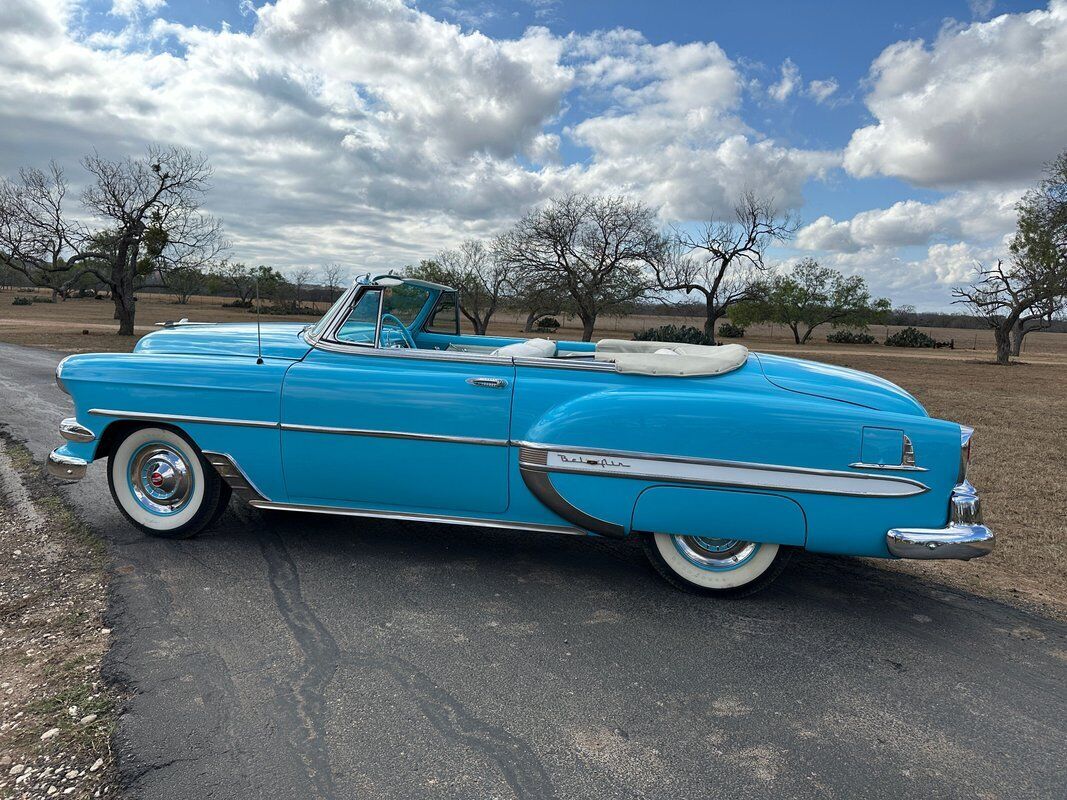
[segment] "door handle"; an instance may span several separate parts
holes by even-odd
[[[505,379],[486,377],[473,377],[466,379],[467,383],[473,386],[485,388],[506,388],[508,383]]]

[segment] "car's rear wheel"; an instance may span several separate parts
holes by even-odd
[[[644,535],[642,543],[645,551],[654,568],[671,584],[686,591],[722,597],[743,597],[760,590],[774,580],[787,565],[792,548],[772,543],[749,542],[740,540],[656,533]]]
[[[228,499],[217,471],[206,462],[194,444],[178,431],[167,428],[145,427],[132,430],[116,445],[109,458],[108,473],[110,490],[119,509],[132,524],[146,534],[167,538],[184,538],[193,536],[217,518],[221,503]]]

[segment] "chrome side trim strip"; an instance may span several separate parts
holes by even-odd
[[[431,514],[420,514],[369,509],[282,503],[255,500],[249,503],[252,507],[268,510],[275,510],[381,519],[412,521],[465,526],[495,528],[575,535],[586,535],[585,531],[569,527],[454,516]]]
[[[341,428],[283,423],[279,426],[284,430],[297,432],[320,433],[370,437],[377,438],[405,439],[488,446],[505,447],[509,444],[508,440],[487,438],[457,436],[449,435],[367,429]]]
[[[861,462],[849,463],[849,467],[854,469],[877,470],[899,471],[926,472],[928,468],[906,465],[890,465],[876,464]]]
[[[96,440],[96,435],[93,431],[80,424],[75,417],[69,417],[62,420],[60,424],[60,432],[61,436],[69,441],[83,443],[92,442]]]
[[[259,501],[267,502],[265,496],[258,489],[252,481],[229,454],[208,451],[204,451],[203,455],[238,496],[247,502]]]
[[[624,538],[627,534],[624,528],[614,523],[587,514],[570,503],[556,490],[548,473],[523,464],[520,456],[520,474],[524,482],[534,496],[557,515],[578,527],[613,539]]]
[[[201,424],[224,425],[246,427],[273,428],[279,427],[277,422],[209,417],[150,413],[121,410],[93,408],[89,410],[89,414],[99,416],[105,416],[128,419],[171,423],[178,422]]]
[[[415,440],[502,447],[509,446],[509,440],[500,439],[369,429],[345,428],[211,417],[159,414],[109,409],[90,409],[89,413],[93,415],[156,422],[225,425],[243,427],[276,428],[290,431]]]
[[[915,480],[898,476],[866,474],[788,466],[716,460],[526,442],[512,442],[528,452],[520,451],[520,468],[550,472],[598,474],[637,479],[778,490],[782,491],[872,497],[905,497],[929,491],[929,487]],[[530,460],[529,451],[546,451],[545,457],[537,462]]]

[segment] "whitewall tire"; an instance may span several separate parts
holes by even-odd
[[[792,549],[778,544],[656,533],[643,535],[643,547],[653,566],[664,578],[677,587],[693,592],[719,596],[745,596],[757,591],[773,581],[785,567]]]
[[[113,449],[108,461],[108,476],[111,493],[120,511],[137,528],[150,535],[169,538],[184,538],[194,535],[217,518],[221,503],[228,499],[228,494],[222,491],[222,481],[215,469],[205,462],[196,446],[182,434],[171,428],[145,427],[132,430]]]

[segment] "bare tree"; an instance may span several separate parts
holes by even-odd
[[[997,364],[1009,364],[1012,347],[1011,335],[1022,319],[1054,298],[1067,294],[1067,286],[1062,275],[1045,270],[1027,260],[1023,253],[1015,254],[1008,265],[999,259],[994,267],[988,270],[978,265],[978,278],[973,284],[953,289],[953,302],[967,305],[976,316],[981,317],[994,332]]]
[[[121,335],[134,334],[136,280],[154,270],[161,271],[202,266],[215,258],[224,246],[219,222],[199,211],[211,172],[206,158],[181,147],[162,148],[151,146],[143,157],[110,161],[95,153],[82,161],[92,180],[81,196],[81,205],[90,222],[75,221],[64,207],[68,186],[61,170],[54,163],[47,174],[37,170],[22,170],[18,180],[0,183],[0,248],[7,263],[40,285],[44,277],[76,268],[77,277],[86,272],[94,275],[110,290]]]
[[[771,244],[791,238],[799,224],[793,216],[778,210],[770,200],[746,191],[733,210],[734,219],[729,221],[711,220],[703,224],[695,234],[675,229],[673,245],[666,258],[654,263],[657,285],[666,292],[696,293],[702,295],[705,303],[704,333],[714,343],[716,322],[736,303],[753,299],[759,286],[757,275],[765,269],[764,254]]]
[[[83,193],[82,204],[108,226],[104,231],[84,237],[104,246],[106,266],[89,267],[111,290],[121,335],[133,335],[135,310],[134,285],[136,277],[156,268],[165,271],[178,268],[201,267],[216,257],[224,247],[220,223],[200,211],[211,173],[206,157],[180,147],[163,148],[151,146],[143,158],[110,161],[95,153],[83,160],[83,165],[95,180]]]
[[[335,300],[340,291],[342,279],[346,272],[343,266],[339,264],[333,263],[324,265],[321,272],[324,286],[327,292],[329,302],[332,304]]]
[[[312,273],[310,268],[305,267],[295,269],[285,276],[292,287],[293,297],[293,311],[298,313],[302,307],[304,291],[310,280]]]
[[[495,249],[501,262],[513,270],[527,286],[558,290],[566,294],[583,324],[583,341],[590,341],[598,316],[635,300],[650,288],[648,269],[662,258],[665,243],[656,223],[655,213],[644,204],[624,198],[572,194],[552,200],[545,208],[529,212],[510,231],[498,238]]]
[[[1067,308],[1067,296],[1061,297],[1049,298],[1036,306],[1028,313],[1020,317],[1011,333],[1011,355],[1017,357],[1021,355],[1024,339],[1030,333],[1051,328],[1055,320],[1063,315]]]
[[[498,254],[479,239],[464,240],[457,248],[438,253],[434,260],[443,269],[444,282],[457,288],[460,293],[460,311],[471,323],[476,335],[484,335],[492,318],[511,287],[509,265],[498,258]]]
[[[69,186],[61,169],[53,161],[46,172],[36,169],[20,169],[18,181],[0,180],[0,260],[7,269],[22,275],[34,286],[46,287],[65,298],[68,287],[83,274],[80,264],[92,256],[78,252],[79,232],[70,222],[64,207]]]

